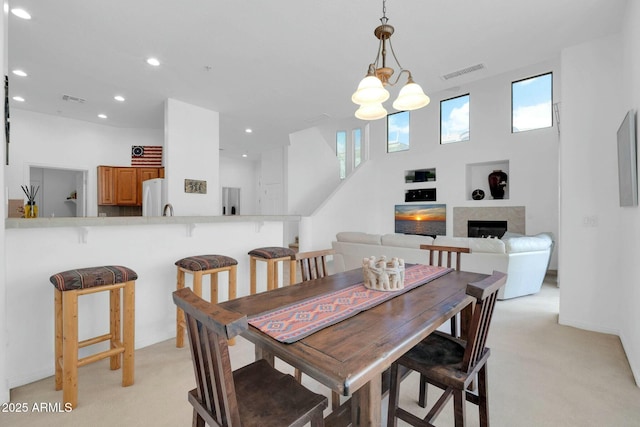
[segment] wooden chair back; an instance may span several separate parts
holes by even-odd
[[[297,268],[300,272],[302,282],[327,276],[329,273],[327,267],[327,258],[334,255],[335,251],[331,248],[326,250],[322,250],[298,253],[297,252],[295,258],[296,260]]]
[[[195,295],[190,288],[183,288],[173,293],[173,300],[178,307],[183,310],[185,316],[197,386],[196,391],[197,398],[200,403],[218,425],[241,425],[227,341],[248,328],[248,324],[246,315],[225,310],[219,306],[211,304]]]
[[[494,271],[492,275],[486,278],[481,281],[467,284],[466,293],[476,299],[467,337],[467,342],[461,368],[463,372],[469,372],[474,369],[475,365],[483,356],[489,329],[497,297],[498,290],[505,284],[507,277],[505,273]]]
[[[455,269],[459,271],[461,268],[461,253],[471,253],[469,248],[449,246],[427,245],[420,245],[420,249],[427,250],[429,251],[429,265],[443,266],[443,262],[446,254],[446,267],[451,268],[452,266],[452,259],[455,258]],[[437,264],[434,263],[434,254],[437,253]]]

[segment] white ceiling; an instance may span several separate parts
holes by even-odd
[[[20,67],[30,75],[23,79],[10,73],[10,94],[24,96],[25,103],[10,102],[12,107],[120,127],[163,129],[163,100],[173,98],[220,112],[220,144],[224,155],[235,156],[245,152],[255,159],[263,149],[288,143],[289,133],[309,127],[326,117],[337,119],[349,118],[357,108],[349,99],[377,53],[377,40],[372,33],[382,15],[382,0],[243,0],[233,1],[211,0],[11,0],[10,5],[28,10],[33,18],[28,22],[9,14],[8,53],[10,71]],[[387,17],[396,30],[391,41],[401,64],[410,71],[427,94],[559,56],[562,48],[619,31],[625,0],[387,0]],[[445,82],[440,76],[481,62],[486,69]],[[163,64],[156,69],[146,65],[145,58],[155,55]],[[63,94],[86,99],[83,105],[62,100]],[[112,99],[117,93],[127,97],[123,104]],[[98,113],[108,114],[108,120],[98,119]],[[254,134],[243,132],[249,126]]]

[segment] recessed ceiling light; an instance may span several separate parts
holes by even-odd
[[[103,114],[98,114],[98,117],[102,119],[106,119],[108,118],[107,115]]]
[[[116,101],[123,102],[125,101],[125,98],[124,97],[120,95],[116,95],[115,97],[114,95],[114,98]]]
[[[245,158],[249,156],[245,153],[243,154],[242,155],[243,158]]]
[[[154,66],[158,66],[160,65],[160,61],[156,58],[151,57],[146,60],[146,61],[149,65]]]
[[[29,20],[31,19],[31,15],[26,11],[24,9],[18,8],[14,8],[10,10],[14,15],[22,19]]]
[[[18,69],[16,69],[12,71],[13,73],[14,74],[21,77],[27,77],[28,75],[25,71]]]
[[[19,102],[23,102],[26,100],[23,97],[19,96],[14,96],[12,99]]]
[[[253,132],[251,128],[246,128],[245,131],[247,133],[251,133]]]

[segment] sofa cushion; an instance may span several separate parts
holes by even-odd
[[[337,241],[342,242],[355,243],[368,244],[381,245],[381,236],[377,234],[370,234],[362,232],[339,232],[336,236]]]
[[[505,254],[505,246],[504,242],[496,238],[475,238],[459,237],[437,236],[434,242],[435,245],[444,246],[463,247],[470,248],[472,253],[477,252]]]
[[[526,252],[547,250],[551,245],[551,239],[546,238],[529,236],[524,237],[505,239],[505,247],[508,253]]]
[[[475,252],[500,253],[505,253],[506,251],[505,243],[501,240],[497,238],[469,238],[469,247],[472,253]]]
[[[511,231],[506,231],[501,238],[501,239],[505,240],[510,238],[519,237],[524,237],[524,235],[519,233],[509,232]]]
[[[463,247],[468,248],[470,239],[466,237],[458,237],[440,236],[436,236],[433,243],[434,245],[443,246]]]
[[[434,240],[431,236],[413,235],[409,235],[403,234],[394,233],[382,235],[381,240],[382,245],[387,246],[412,248],[419,249],[421,245],[425,244],[428,245],[432,245]]]

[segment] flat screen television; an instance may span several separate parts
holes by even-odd
[[[435,236],[438,235],[446,235],[446,204],[406,204],[404,205],[395,205],[395,233]]]
[[[617,132],[618,167],[619,183],[619,189],[620,207],[638,206],[638,196],[637,173],[636,116],[634,110],[628,111]]]

